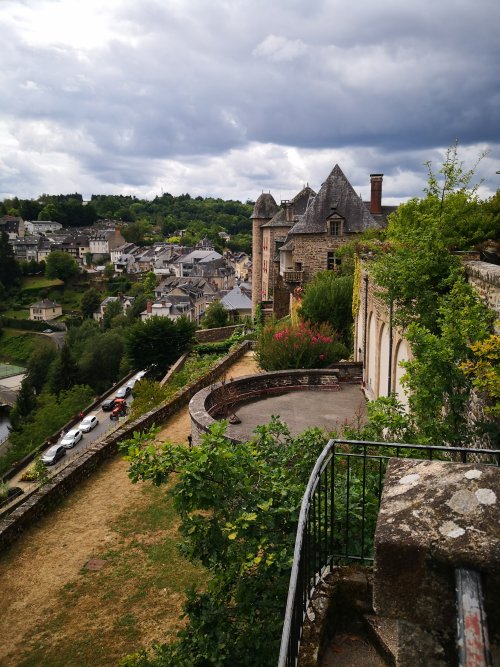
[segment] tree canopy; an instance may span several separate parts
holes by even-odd
[[[191,344],[197,327],[195,323],[183,316],[175,320],[168,318],[154,316],[145,321],[138,322],[129,329],[126,345],[127,354],[132,368],[138,369],[153,366],[157,367],[160,372],[165,372],[169,365],[175,361]]]
[[[198,446],[191,449],[167,443],[157,448],[153,447],[154,432],[137,436],[123,445],[130,463],[131,481],[150,480],[156,485],[165,484],[175,472],[174,504],[181,518],[182,553],[195,563],[199,563],[208,570],[208,584],[204,591],[190,591],[185,609],[189,623],[178,635],[178,640],[170,645],[159,646],[151,653],[142,652],[127,659],[127,665],[143,666],[202,667],[209,665],[249,667],[276,665],[294,545],[297,521],[302,498],[311,470],[325,443],[324,431],[312,429],[294,438],[285,426],[274,418],[269,425],[259,427],[252,442],[234,444],[224,436],[226,422],[216,423]]]
[[[78,275],[80,271],[80,268],[76,260],[67,253],[60,251],[53,251],[47,256],[46,263],[46,277],[51,279],[56,278],[65,281]]]

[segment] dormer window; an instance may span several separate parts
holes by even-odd
[[[327,220],[327,231],[330,236],[342,236],[343,232],[343,226],[344,220],[338,213],[332,213]]]

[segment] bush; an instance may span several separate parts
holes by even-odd
[[[348,357],[349,352],[345,345],[338,340],[338,336],[330,325],[324,324],[313,326],[303,322],[293,325],[287,322],[281,322],[265,325],[256,347],[256,357],[261,368],[270,371],[303,368],[324,368],[344,357]]]

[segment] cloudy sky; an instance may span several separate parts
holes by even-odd
[[[0,197],[36,198],[42,193],[121,193],[150,198],[163,192],[253,200],[263,191],[271,191],[276,199],[291,197],[306,183],[317,189],[337,161],[357,191],[367,197],[370,172],[384,173],[384,203],[394,203],[422,193],[428,159],[438,166],[445,149],[458,139],[461,157],[469,167],[483,151],[489,151],[478,167],[482,196],[490,196],[500,185],[500,98],[500,4],[499,0],[172,0],[0,0],[0,29],[3,36],[0,60]]]

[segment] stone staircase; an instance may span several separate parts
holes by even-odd
[[[397,635],[395,622],[379,617],[374,613],[372,605],[372,576],[370,568],[353,566],[335,568],[333,572],[325,575],[313,599],[305,626],[298,667],[394,667],[396,663]]]

